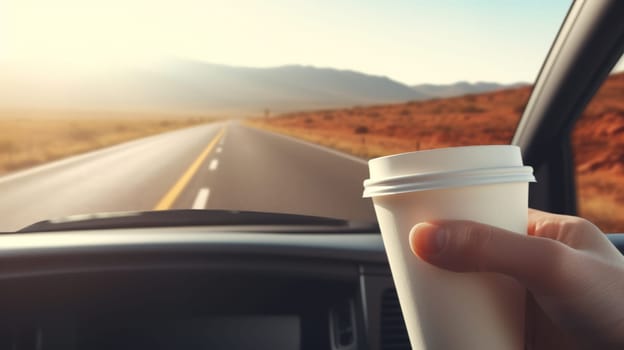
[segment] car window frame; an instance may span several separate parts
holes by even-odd
[[[557,213],[573,215],[577,215],[575,172],[571,141],[571,133],[575,123],[618,61],[624,51],[624,8],[624,2],[618,0],[596,1],[586,1],[578,0],[573,2],[559,30],[536,79],[533,90],[515,131],[512,143],[521,147],[525,163],[533,167],[537,181],[530,186],[529,207]]]

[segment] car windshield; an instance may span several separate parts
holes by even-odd
[[[179,209],[220,209],[299,214],[367,221],[376,220],[369,200],[362,199],[362,181],[369,176],[365,160],[381,155],[446,146],[509,143],[541,66],[570,5],[570,1],[385,1],[319,0],[145,1],[123,0],[91,1],[67,0],[51,1],[7,0],[0,5],[0,231],[12,231],[41,220],[80,214]]]

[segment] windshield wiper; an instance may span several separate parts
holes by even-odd
[[[211,210],[168,210],[163,211],[129,212],[107,213],[74,216],[38,222],[16,232],[21,233],[106,229],[129,228],[177,227],[186,226],[245,226],[250,227],[250,231],[263,231],[269,228],[276,229],[287,226],[298,227],[295,232],[324,232],[328,231],[339,232],[379,232],[378,224],[374,223],[358,222],[339,219],[302,215],[241,211]]]

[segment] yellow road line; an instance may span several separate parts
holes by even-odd
[[[216,144],[223,135],[225,131],[225,127],[223,127],[202,152],[189,167],[172,187],[160,200],[153,210],[166,210],[170,208],[181,193],[198,170]]]

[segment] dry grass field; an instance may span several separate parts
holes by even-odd
[[[370,158],[389,154],[442,147],[487,144],[508,144],[531,91],[531,86],[513,89],[465,96],[388,105],[293,113],[267,119],[258,118],[247,121],[251,125],[294,136],[364,158]],[[611,76],[587,109],[574,132],[573,139],[577,171],[578,199],[580,214],[596,223],[607,232],[624,232],[624,155],[624,72]]]
[[[198,116],[185,116],[147,113],[139,114],[127,112],[95,112],[28,110],[0,110],[0,174],[25,168],[39,164],[146,136],[195,125],[211,121],[210,119]]]

